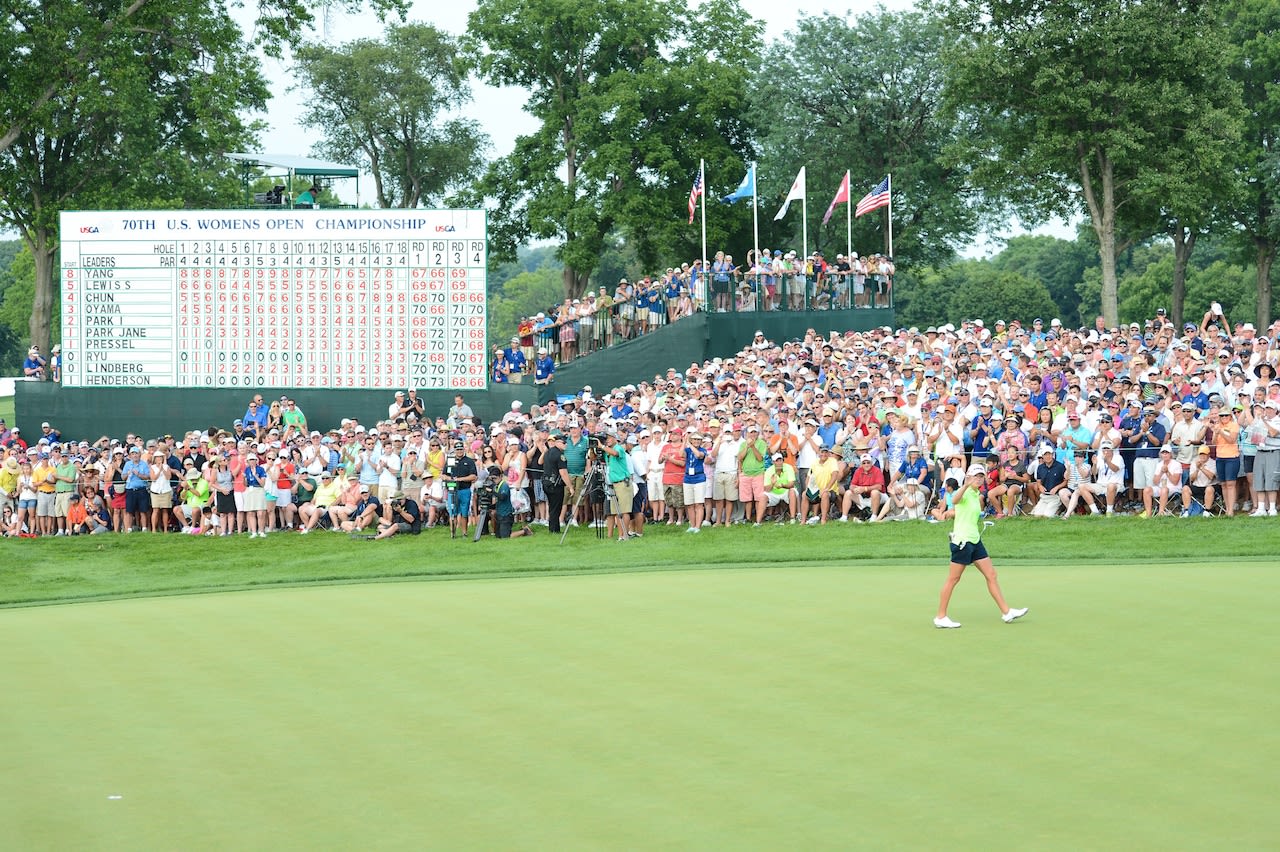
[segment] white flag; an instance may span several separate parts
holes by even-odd
[[[782,207],[774,217],[775,221],[782,219],[787,213],[791,202],[795,200],[803,200],[806,192],[805,186],[806,180],[806,168],[802,166],[786,198]]]

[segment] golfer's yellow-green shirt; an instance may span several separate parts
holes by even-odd
[[[960,499],[954,503],[955,516],[951,540],[953,544],[962,545],[968,543],[977,543],[980,539],[980,522],[982,507],[982,498],[980,489],[971,487],[966,489]]]

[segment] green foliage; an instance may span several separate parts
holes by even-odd
[[[1216,260],[1208,266],[1191,266],[1187,274],[1186,320],[1198,324],[1203,314],[1214,300],[1220,302],[1227,317],[1233,321],[1251,321],[1254,314],[1256,293],[1254,272],[1251,268]],[[1121,295],[1120,322],[1141,322],[1154,316],[1157,308],[1168,307],[1169,290],[1168,286],[1174,263],[1173,247],[1165,240],[1136,251],[1134,261],[1120,278]]]
[[[23,247],[22,240],[6,240],[0,241],[0,275],[7,271],[9,267]],[[0,295],[3,291],[3,284],[0,282]]]
[[[243,110],[264,108],[268,93],[256,61],[226,8],[181,0],[138,1],[124,11],[108,2],[75,3],[59,0],[23,8],[20,28],[10,23],[3,36],[15,52],[5,56],[4,115],[15,115],[9,97],[23,100],[25,113],[0,143],[0,220],[18,229],[33,252],[35,283],[29,326],[31,341],[48,346],[55,289],[52,262],[58,239],[58,212],[69,207],[108,209],[218,206],[240,198],[235,172],[222,155],[252,140],[252,129],[241,117]],[[68,43],[84,47],[68,59]],[[64,85],[57,76],[70,67]],[[59,87],[45,100],[50,85]]]
[[[561,269],[558,263],[548,262],[532,271],[521,272],[506,282],[500,294],[489,299],[488,306],[488,337],[490,345],[504,345],[515,332],[520,318],[535,315],[563,299]]]
[[[0,374],[7,375],[20,374],[21,365],[29,345],[27,324],[30,318],[35,286],[35,268],[30,250],[24,246],[0,275]]]
[[[1240,227],[1238,238],[1242,252],[1256,267],[1256,321],[1261,329],[1271,322],[1271,272],[1280,242],[1280,136],[1280,5],[1271,0],[1232,0],[1224,4],[1224,21],[1230,45],[1225,66],[1242,91],[1244,128],[1232,201],[1231,216]]]
[[[1187,190],[1226,161],[1226,152],[1239,134],[1239,97],[1219,61],[1188,61],[1188,57],[1218,57],[1226,45],[1211,4],[1178,0],[1061,0],[1050,3],[950,0],[949,21],[959,35],[947,53],[949,99],[959,116],[973,123],[975,132],[961,154],[981,188],[1009,200],[1028,220],[1050,213],[1086,212],[1100,242],[1102,312],[1113,324],[1118,310],[1115,257],[1126,241],[1166,230],[1149,215],[1164,192]]]
[[[554,247],[546,245],[531,248],[519,247],[514,260],[499,265],[488,274],[486,280],[488,293],[491,297],[500,294],[506,282],[523,272],[531,272],[549,263],[554,263]]]
[[[382,39],[359,39],[334,49],[324,45],[301,47],[295,53],[300,88],[311,95],[310,105],[302,123],[319,131],[324,138],[313,148],[318,155],[344,162],[355,162],[373,175],[379,207],[404,208],[440,205],[448,192],[468,186],[481,171],[481,155],[489,140],[472,119],[443,117],[471,99],[467,64],[455,39],[425,23],[390,26]]]
[[[775,225],[771,218],[800,166],[807,165],[810,239],[832,256],[846,248],[846,212],[840,208],[825,227],[819,223],[847,168],[852,170],[851,193],[854,203],[889,172],[894,184],[894,250],[900,266],[942,263],[974,236],[979,222],[978,207],[971,205],[964,166],[944,160],[943,150],[956,142],[958,122],[942,113],[943,68],[939,57],[947,35],[939,16],[921,11],[891,12],[880,9],[850,21],[831,14],[801,18],[794,31],[775,41],[759,62],[751,95],[751,109],[769,120],[763,123],[761,174],[763,245],[773,246],[783,241],[800,242],[799,216],[792,216]],[[854,220],[853,250],[863,252],[884,252],[888,250],[884,210]],[[866,47],[847,52],[852,44]]]
[[[1011,238],[1003,250],[990,260],[996,270],[1015,272],[1046,287],[1056,307],[1054,314],[1068,327],[1078,327],[1086,323],[1079,310],[1077,286],[1082,282],[1085,269],[1097,266],[1097,252],[1090,244],[1077,241],[1069,241],[1045,235],[1028,235]]]
[[[1233,322],[1251,321],[1255,314],[1256,272],[1251,265],[1240,265],[1227,258],[1221,244],[1206,242],[1204,251],[1193,257],[1187,271],[1185,320],[1199,324],[1203,313],[1214,300],[1221,303],[1228,318]],[[1173,245],[1165,239],[1131,248],[1122,258],[1118,271],[1120,300],[1119,319],[1121,323],[1142,322],[1153,317],[1157,308],[1169,308],[1170,286],[1174,263]],[[1090,266],[1079,285],[1080,307],[1086,325],[1097,309],[1100,290],[1099,269]]]
[[[1000,270],[990,261],[967,260],[950,264],[940,270],[924,269],[918,274],[900,282],[905,292],[898,311],[899,324],[921,326],[941,324],[948,322],[957,324],[966,319],[982,319],[990,327],[997,319],[1026,321],[1035,316],[1055,316],[1056,307],[1045,285],[1015,272]]]
[[[491,84],[522,86],[531,92],[525,109],[542,123],[535,133],[518,139],[513,153],[492,164],[477,192],[491,200],[490,232],[498,249],[490,254],[496,262],[531,238],[556,240],[565,267],[564,294],[578,295],[597,264],[608,235],[616,230],[628,238],[643,263],[652,264],[665,252],[691,253],[699,238],[681,211],[701,157],[706,160],[708,176],[726,175],[725,188],[740,177],[751,152],[751,113],[747,107],[748,61],[759,53],[759,27],[734,0],[709,0],[692,10],[676,0],[482,0],[469,19],[469,33],[480,55],[479,70]],[[730,218],[708,220],[708,242],[720,246],[728,237]]]

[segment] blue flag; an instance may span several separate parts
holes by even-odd
[[[755,164],[753,163],[749,168],[745,176],[737,189],[732,193],[722,198],[720,201],[731,204],[741,199],[751,199],[755,194]]]

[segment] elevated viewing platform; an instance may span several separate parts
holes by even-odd
[[[627,340],[558,366],[553,391],[558,394],[571,393],[588,384],[599,392],[606,388],[647,380],[671,367],[683,370],[693,363],[716,357],[729,357],[747,344],[758,329],[771,341],[783,341],[803,337],[809,329],[824,337],[831,332],[864,331],[883,326],[895,327],[895,312],[891,307],[829,311],[798,311],[697,313],[633,339]],[[551,395],[544,392],[542,402]]]

